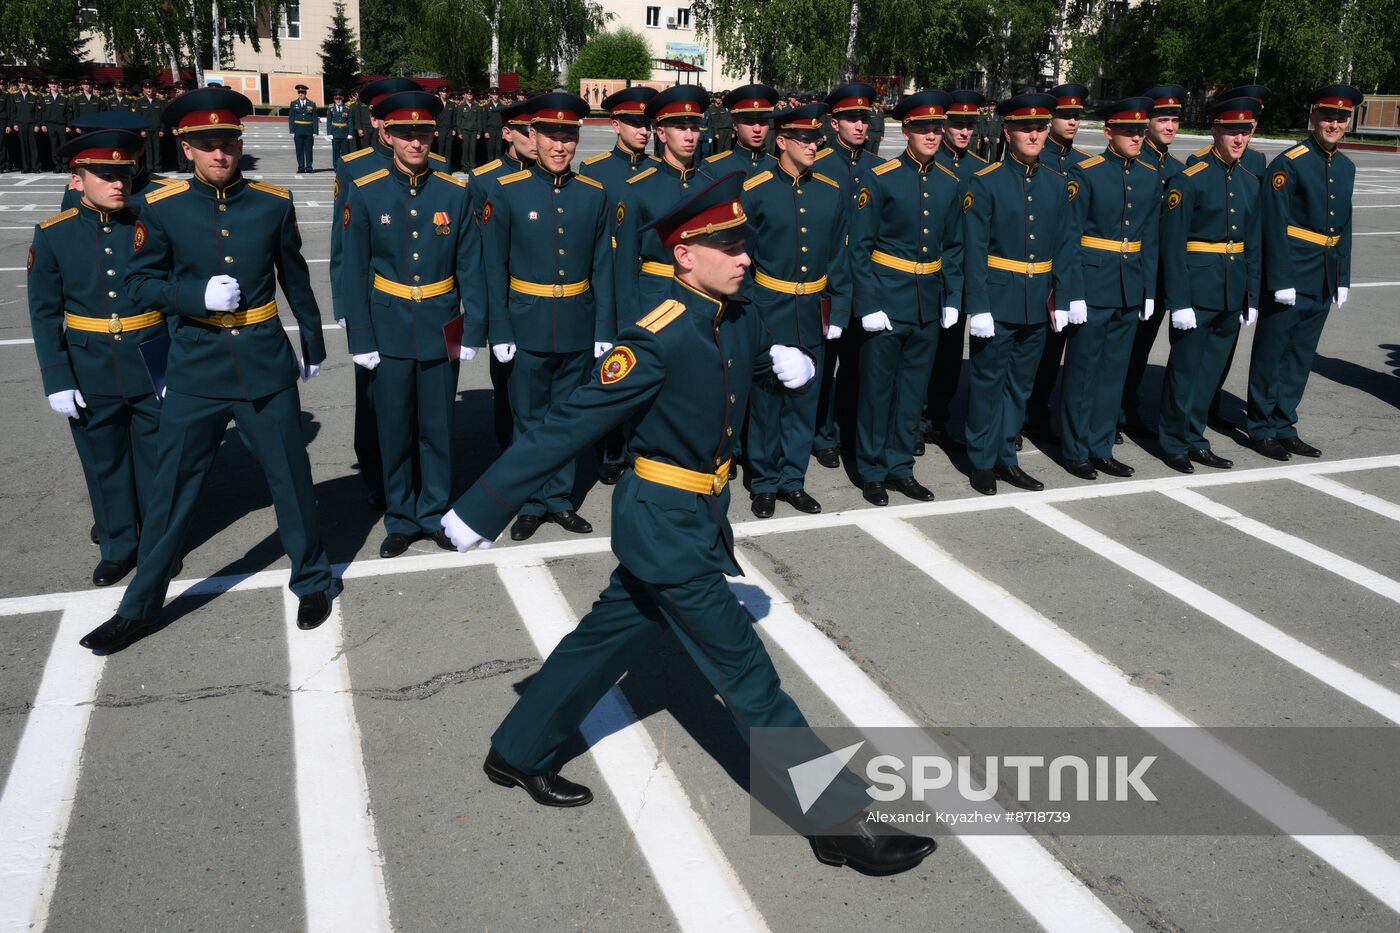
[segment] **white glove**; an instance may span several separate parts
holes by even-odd
[[[1144,322],[1150,320],[1154,314],[1155,306],[1155,300],[1150,298],[1145,299],[1143,308],[1139,314],[1139,319]]]
[[[837,340],[842,336],[843,330],[839,325],[829,324],[826,336],[826,340]]]
[[[511,362],[516,352],[516,345],[513,343],[493,344],[491,349],[494,356],[498,362],[503,363]]]
[[[971,336],[981,338],[990,338],[994,336],[995,331],[992,313],[984,312],[972,315],[969,319],[969,332]]]
[[[1339,309],[1346,303],[1349,293],[1349,287],[1339,286],[1336,295],[1336,304]]]
[[[302,381],[307,382],[319,375],[321,368],[319,364],[307,364],[298,357],[298,366]]]
[[[769,350],[773,371],[781,383],[789,389],[798,389],[811,380],[815,374],[815,366],[811,358],[797,348],[774,344]]]
[[[1068,323],[1068,311],[1056,309],[1053,313],[1052,327],[1055,332],[1060,332],[1064,330]]]
[[[864,331],[871,332],[877,332],[883,330],[893,330],[892,324],[887,314],[883,311],[878,311],[865,315],[861,318],[861,324]]]
[[[346,318],[340,318],[335,321],[338,327],[343,330],[347,327]]]
[[[1292,288],[1276,290],[1273,295],[1275,301],[1280,304],[1288,306],[1292,306],[1296,304],[1297,296],[1296,289]]]
[[[951,328],[957,323],[960,313],[958,309],[953,307],[943,307],[941,317],[941,328],[946,329]]]
[[[231,311],[237,309],[241,296],[241,291],[236,279],[225,275],[218,275],[211,278],[206,285],[205,296],[205,306],[207,310],[219,312]]]
[[[377,351],[372,351],[365,354],[356,354],[352,355],[352,360],[354,364],[368,370],[372,370],[380,365],[381,357]]]
[[[613,344],[608,342],[594,342],[594,358],[597,359],[601,357],[613,347]]]
[[[60,391],[47,396],[51,409],[56,413],[75,420],[79,418],[78,408],[87,408],[84,398],[78,389]]]
[[[492,547],[493,542],[484,538],[469,527],[453,511],[449,511],[443,515],[441,522],[443,530],[459,552],[466,552],[475,548],[484,550]]]
[[[1171,326],[1175,329],[1185,330],[1194,329],[1197,325],[1194,309],[1190,307],[1171,312]]]
[[[1087,305],[1085,301],[1081,300],[1072,300],[1070,303],[1067,317],[1070,324],[1081,325],[1087,322]]]
[[[1258,312],[1256,308],[1250,307],[1246,311],[1239,316],[1240,324],[1246,327],[1253,326],[1257,320]]]
[[[461,346],[459,349],[459,361],[473,361],[477,353],[476,348],[465,346]]]

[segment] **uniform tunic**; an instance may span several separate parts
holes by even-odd
[[[288,109],[288,128],[294,140],[298,171],[311,171],[313,167],[314,141],[319,131],[319,123],[317,107],[313,101],[298,98],[292,101]]]
[[[705,184],[711,177],[708,172],[698,177],[699,168],[680,168],[663,157],[628,181],[625,195],[614,207],[616,247],[615,262],[617,319],[622,324],[634,322],[662,299],[668,290],[672,264],[671,250],[664,246],[655,230],[642,231],[643,227],[665,214]]]

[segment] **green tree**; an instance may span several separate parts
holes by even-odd
[[[628,29],[601,33],[585,43],[572,63],[568,66],[565,85],[571,92],[578,93],[582,78],[644,80],[650,78],[653,68],[652,56],[645,38],[638,32]]]
[[[346,16],[344,0],[336,0],[334,15],[331,28],[322,44],[320,55],[324,79],[329,88],[350,88],[358,84],[359,72],[358,42]]]
[[[414,18],[416,7],[413,3],[402,3],[397,0],[361,0],[360,7],[361,57],[364,73],[374,75],[397,75],[409,73],[417,65],[412,45],[415,29]]]

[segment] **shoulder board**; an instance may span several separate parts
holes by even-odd
[[[1148,169],[1155,172],[1159,171],[1158,167],[1150,163],[1139,160],[1136,164],[1140,166]]]
[[[977,171],[975,175],[980,177],[988,174],[1000,167],[1002,163],[1000,161],[990,164],[986,167]]]
[[[813,173],[812,178],[830,185],[839,189],[841,186],[834,180],[820,173]]]
[[[366,147],[340,157],[342,162],[349,162],[363,157],[372,153],[373,151],[372,147]]]
[[[653,166],[627,180],[627,184],[631,185],[654,174],[658,170]]]
[[[958,175],[953,171],[941,163],[934,163],[938,168],[955,180],[960,181]]]
[[[720,153],[710,156],[705,159],[705,162],[710,163],[716,162],[729,157],[730,155],[730,151],[725,151],[727,152]]]
[[[40,229],[47,229],[57,224],[79,215],[79,208],[71,208],[39,222]]]
[[[964,156],[970,156],[974,159],[985,164],[988,164],[988,160],[982,157],[976,153],[969,151]]]
[[[1073,151],[1078,152],[1083,155],[1088,156],[1092,154],[1076,146],[1072,145],[1071,147]]]
[[[1078,163],[1076,167],[1083,169],[1087,169],[1095,166],[1105,161],[1103,157],[1098,155],[1096,155]]]
[[[161,176],[154,176],[149,176],[149,182],[165,187],[184,184],[182,180]]]
[[[144,199],[147,205],[155,203],[165,198],[190,190],[189,182],[184,180],[165,185],[158,190],[144,192]]]
[[[497,183],[503,187],[529,178],[531,174],[530,170],[526,169],[517,172],[502,176],[496,179]]]
[[[256,181],[249,181],[249,187],[256,190],[290,200],[291,196],[291,192],[287,188],[273,184]]]
[[[648,155],[648,161],[653,162],[658,164],[662,164],[662,160],[654,155]]]
[[[1284,153],[1285,157],[1291,160],[1298,158],[1309,151],[1307,145],[1299,145]]]
[[[582,164],[587,165],[592,165],[610,158],[611,151],[604,151],[584,160]]]
[[[467,187],[466,181],[458,178],[453,175],[439,171],[433,171],[435,176],[453,184],[459,187]]]
[[[428,156],[430,160],[445,164],[446,160],[444,156],[436,153],[430,152]]]
[[[899,159],[897,158],[883,163],[873,169],[874,174],[878,175],[882,175],[895,169],[901,164]]]
[[[1185,176],[1190,177],[1208,169],[1209,163],[1202,161],[1193,164],[1182,170],[1181,174]]]
[[[67,186],[67,190],[75,190],[76,187],[74,183],[70,181]]]
[[[472,173],[475,176],[480,176],[495,170],[502,165],[502,160],[498,158],[484,165],[476,167]]]
[[[1191,154],[1196,157],[1203,157],[1210,153],[1212,146],[1208,145],[1197,151]]]
[[[595,179],[583,175],[575,174],[574,179],[583,183],[601,190],[605,188],[603,184]]]
[[[389,176],[389,169],[385,168],[380,169],[354,180],[354,184],[358,187],[366,185]]]
[[[829,147],[821,150],[815,155],[814,161],[818,161],[832,154],[833,150]]]
[[[766,170],[746,180],[743,184],[743,189],[746,191],[751,190],[770,180],[774,177],[771,170]]]
[[[653,333],[658,332],[678,318],[687,309],[683,303],[675,299],[668,299],[638,321],[638,326]]]

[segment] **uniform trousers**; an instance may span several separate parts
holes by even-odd
[[[160,150],[161,138],[158,130],[148,130],[143,140],[143,147],[145,155],[145,169],[150,172],[158,172],[161,167],[161,155]]]
[[[807,467],[811,459],[821,386],[812,386],[806,391],[796,392],[787,389],[775,380],[755,387],[750,397],[749,419],[744,448],[750,473],[752,493],[792,492],[804,488]],[[804,347],[818,369],[823,367],[824,347],[819,343],[816,347]]]
[[[1195,308],[1197,327],[1186,330],[1171,328],[1169,335],[1171,350],[1166,372],[1158,422],[1158,436],[1163,452],[1170,455],[1184,453],[1191,449],[1208,449],[1210,445],[1204,436],[1209,406],[1221,372],[1232,349],[1239,329],[1239,309],[1227,311]]]
[[[859,336],[854,331],[859,330],[859,322],[853,319],[852,324],[835,342],[836,346],[825,348],[816,429],[813,442],[813,450],[841,448],[843,441],[852,447],[860,386],[859,362],[860,358]]]
[[[1017,461],[1014,441],[1024,421],[1026,403],[1043,350],[1049,323],[1009,324],[996,321],[992,338],[971,338],[969,349],[970,381],[965,433],[968,456],[973,469],[991,469],[997,466],[1015,466]]]
[[[491,353],[489,364],[489,375],[493,390],[493,428],[499,451],[504,451],[512,442],[514,434],[514,418],[510,399],[509,384],[514,362],[502,363]]]
[[[22,171],[26,173],[36,173],[41,170],[39,140],[40,133],[33,132],[35,127],[21,124],[18,134],[20,165]]]
[[[384,482],[378,423],[374,405],[372,386],[375,371],[354,365],[355,393],[355,407],[353,449],[357,458],[361,479],[370,495],[376,498],[382,498],[384,493]]]
[[[51,171],[60,172],[66,170],[65,161],[59,154],[59,150],[69,137],[65,132],[65,126],[61,124],[46,124],[48,133],[42,134],[48,138],[48,151]]]
[[[1248,397],[1248,434],[1254,440],[1297,436],[1298,410],[1311,369],[1313,358],[1332,305],[1332,297],[1312,298],[1300,295],[1295,306],[1284,306],[1267,299],[1257,324],[1251,356]]]
[[[512,364],[509,387],[516,436],[520,436],[543,422],[551,410],[561,405],[588,377],[593,361],[591,349],[566,353],[538,353],[518,348]],[[540,487],[525,503],[519,511],[523,515],[542,515],[548,513],[573,510],[571,498],[576,472],[576,461],[571,460]]]
[[[1138,309],[1122,307],[1111,308],[1089,305],[1086,323],[1068,327],[1064,368],[1061,380],[1059,432],[1063,460],[1071,461],[1112,457],[1122,396],[1122,388],[1138,324]]]
[[[1029,397],[1026,404],[1026,421],[1040,425],[1047,423],[1051,417],[1051,399],[1060,376],[1069,327],[1057,332],[1047,328],[1045,347],[1037,368]]]
[[[294,134],[296,160],[299,169],[311,170],[314,148],[315,136],[308,134]]]
[[[858,402],[856,459],[858,474],[863,482],[880,482],[911,477],[913,473],[913,452],[931,371],[941,336],[938,321],[934,320],[921,324],[892,321],[894,329],[872,332],[859,331],[861,380]]]
[[[348,147],[348,140],[343,137],[331,137],[332,167],[338,165],[343,156],[346,152]]]
[[[301,411],[298,390],[295,385],[255,400],[204,398],[168,390],[162,402],[158,438],[159,465],[152,498],[141,537],[137,571],[120,604],[118,614],[127,618],[150,619],[161,610],[174,564],[181,554],[207,472],[214,461],[230,418],[238,426],[244,444],[261,465],[272,498],[280,538],[291,563],[290,590],[299,597],[330,589],[332,580],[330,564],[319,537],[314,487],[301,424]]]
[[[1141,420],[1142,384],[1151,352],[1164,318],[1170,316],[1165,310],[1165,301],[1157,300],[1154,315],[1148,320],[1139,322],[1135,332],[1127,366],[1121,404],[1123,419]]]
[[[927,389],[927,397],[923,418],[929,430],[946,433],[951,411],[951,404],[959,387],[966,341],[967,316],[960,313],[954,326],[940,331]]]
[[[374,371],[371,392],[377,418],[386,510],[384,520],[386,534],[429,535],[441,530],[441,517],[451,505],[453,405],[458,380],[459,364],[456,360],[418,360],[384,356]]]
[[[161,405],[153,393],[134,398],[85,394],[86,409],[80,409],[80,419],[68,419],[73,439],[87,482],[93,514],[101,537],[102,560],[125,561],[137,559],[142,515],[150,507],[158,464],[158,435]]]

